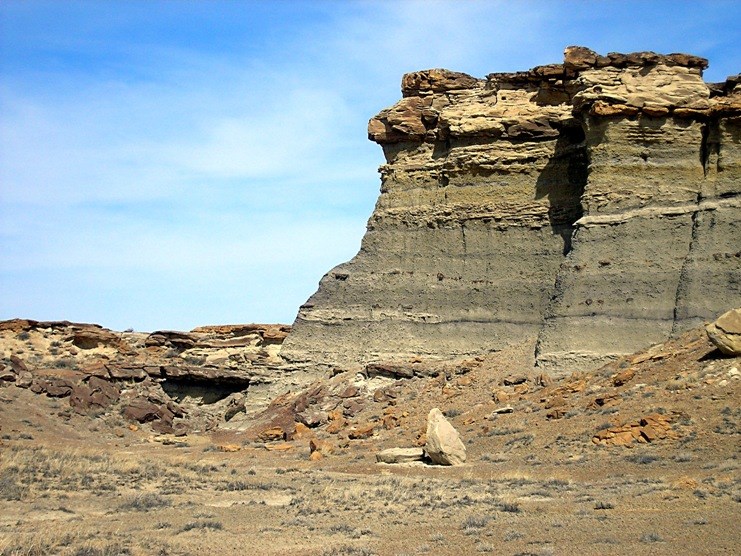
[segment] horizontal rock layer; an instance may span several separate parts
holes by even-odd
[[[381,167],[382,190],[357,257],[325,274],[316,293],[301,309],[280,354],[289,362],[352,369],[373,361],[423,356],[444,358],[477,354],[522,341],[533,342],[537,364],[557,374],[587,367],[662,339],[741,304],[740,155],[741,92],[738,75],[721,84],[706,84],[701,77],[708,61],[691,55],[642,53],[599,55],[582,47],[567,48],[564,63],[538,67],[526,72],[489,74],[485,80],[441,69],[406,74],[402,81],[403,99],[369,121],[368,136],[383,147],[387,163]]]

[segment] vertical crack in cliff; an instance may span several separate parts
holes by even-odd
[[[699,155],[705,177],[707,177],[710,173],[712,178],[719,171],[720,153],[721,146],[720,143],[720,125],[718,119],[712,119],[701,127],[701,142]],[[709,197],[710,195],[704,193],[704,197]],[[710,184],[714,183],[714,180],[710,180]]]
[[[673,315],[673,320],[671,334],[674,337],[681,329],[680,322],[685,315],[680,315],[680,305],[686,289],[689,282],[688,275],[690,268],[691,260],[697,240],[698,232],[698,224],[700,212],[700,206],[702,199],[702,194],[698,192],[697,201],[697,208],[692,214],[692,225],[690,237],[679,275],[677,285],[674,302]]]
[[[710,132],[709,125],[703,125],[701,129],[700,161],[702,166],[704,175],[707,176],[708,170],[708,160],[709,156],[708,137]]]
[[[717,120],[712,120],[701,127],[701,133],[699,153],[699,157],[703,172],[704,179],[699,188],[696,199],[696,208],[692,215],[692,225],[689,243],[682,264],[675,294],[671,335],[675,336],[682,331],[681,321],[693,316],[689,314],[682,314],[682,305],[690,280],[689,274],[698,239],[703,199],[716,197],[715,187],[714,187],[718,161],[720,153],[719,124]],[[712,219],[712,215],[707,216]]]
[[[538,363],[541,353],[543,334],[549,320],[555,316],[554,307],[563,295],[563,289],[562,285],[564,273],[561,271],[566,269],[570,264],[570,257],[567,253],[556,274],[553,286],[551,290],[548,304],[546,306],[536,340],[534,351],[534,358],[535,366],[538,367]],[[576,236],[579,232],[575,230],[573,235]]]
[[[538,178],[536,185],[536,199],[547,195],[549,200],[548,216],[553,233],[561,236],[563,243],[562,255],[565,257],[555,275],[537,337],[534,352],[536,367],[541,348],[542,335],[548,321],[554,316],[554,308],[562,294],[563,273],[570,264],[570,256],[577,233],[576,223],[584,214],[582,199],[589,175],[589,160],[584,123],[576,126],[567,126],[561,129],[553,154]]]
[[[465,222],[461,222],[462,248],[463,246],[463,268],[465,271],[465,266],[468,253],[466,233]]]

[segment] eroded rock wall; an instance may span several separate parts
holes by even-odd
[[[558,272],[553,300],[547,311],[537,347],[537,365],[556,372],[585,368],[664,339],[716,316],[741,300],[741,230],[738,223],[741,213],[738,158],[738,116],[730,116],[728,100],[735,100],[737,110],[739,95],[722,94],[710,99],[711,88],[702,79],[699,65],[644,64],[636,66],[583,69],[576,79],[580,89],[571,100],[581,115],[589,161],[589,174],[582,200],[585,216],[576,223],[572,249]]]
[[[290,363],[351,369],[371,361],[416,357],[457,357],[500,349],[509,343],[532,342],[537,363],[556,373],[574,370],[634,350],[741,303],[739,211],[739,93],[736,80],[712,87],[702,81],[703,59],[685,55],[660,56],[652,53],[601,56],[579,47],[567,49],[565,62],[512,74],[490,74],[485,80],[441,69],[404,75],[401,101],[369,121],[369,137],[383,147],[387,163],[381,167],[381,193],[357,257],[327,273],[318,290],[301,309],[281,353]]]

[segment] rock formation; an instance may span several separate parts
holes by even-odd
[[[532,342],[535,364],[555,374],[591,367],[697,325],[741,303],[741,148],[741,89],[738,75],[720,84],[706,84],[701,77],[707,60],[684,54],[659,55],[649,52],[601,56],[583,47],[566,48],[564,63],[537,67],[527,72],[489,74],[484,80],[438,68],[403,76],[401,100],[369,121],[369,137],[382,146],[387,163],[381,167],[382,190],[357,257],[325,274],[317,291],[302,307],[280,354],[292,364],[354,369],[371,362],[418,357],[458,357],[483,353],[524,341]]]
[[[134,332],[117,333],[97,325],[64,321],[38,321],[26,319],[0,320],[0,387],[12,384],[37,394],[68,399],[70,407],[77,413],[94,415],[102,412],[119,411],[127,420],[151,424],[154,431],[183,433],[189,430],[206,430],[240,421],[235,416],[248,413],[246,401],[249,389],[249,410],[257,411],[274,397],[274,392],[286,389],[286,374],[279,372],[281,361],[278,355],[283,339],[290,331],[289,325],[249,324],[199,327],[189,332],[157,331],[150,334]]]

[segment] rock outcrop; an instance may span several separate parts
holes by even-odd
[[[642,443],[649,443],[665,439],[676,439],[677,435],[673,432],[668,418],[660,414],[652,414],[633,422],[624,424],[624,425],[606,428],[599,431],[593,436],[592,441],[594,444],[606,446],[606,445],[629,446],[635,442]]]
[[[239,420],[238,415],[257,410],[267,405],[277,392],[291,386],[291,374],[282,372],[279,354],[282,341],[291,329],[288,325],[246,324],[201,327],[188,332],[160,331],[149,334],[134,332],[114,332],[98,325],[65,321],[38,321],[26,319],[0,321],[0,387],[11,384],[40,395],[68,399],[70,407],[77,413],[95,415],[103,412],[118,411],[128,420],[149,424],[158,432],[183,432],[187,430],[209,430],[221,424]]]
[[[701,77],[707,60],[683,54],[661,55],[649,52],[601,56],[583,47],[569,47],[563,63],[537,67],[527,72],[490,74],[484,79],[439,69],[409,73],[402,78],[402,100],[369,121],[369,137],[382,146],[387,163],[381,167],[382,190],[357,257],[325,274],[317,291],[302,307],[280,355],[291,363],[354,370],[372,362],[402,360],[412,357],[448,358],[475,355],[525,341],[532,342],[536,365],[556,374],[591,367],[697,325],[741,303],[741,89],[738,75],[720,84],[706,84]]]

